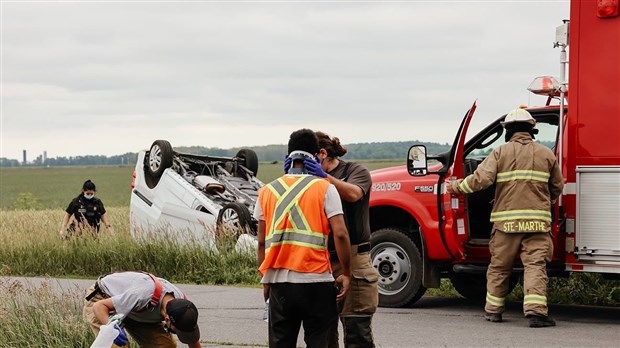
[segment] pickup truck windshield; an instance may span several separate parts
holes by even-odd
[[[466,159],[474,159],[481,162],[493,149],[506,143],[504,135],[504,130],[499,124],[495,132],[491,132],[489,135],[481,139],[466,155]],[[540,131],[535,137],[535,141],[550,148],[555,152],[556,141],[557,137],[558,127],[556,124],[551,124],[548,119],[543,119],[545,120],[537,119],[536,128]]]

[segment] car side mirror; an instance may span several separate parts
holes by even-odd
[[[409,149],[407,159],[407,169],[409,174],[413,176],[422,176],[426,175],[428,171],[427,164],[426,145],[414,145]]]

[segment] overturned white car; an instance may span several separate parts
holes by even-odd
[[[164,140],[155,140],[148,151],[139,152],[135,169],[130,202],[131,235],[137,239],[165,233],[184,242],[186,238],[176,238],[183,236],[195,240],[205,240],[210,246],[215,247],[215,233],[225,228],[229,231],[238,231],[237,237],[243,236],[246,244],[248,235],[256,235],[257,222],[251,215],[258,196],[258,189],[264,185],[256,176],[258,168],[258,161],[256,153],[249,149],[242,149],[233,157],[219,157],[179,153],[174,151],[170,143]]]

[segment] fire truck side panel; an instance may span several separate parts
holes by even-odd
[[[620,196],[620,78],[620,16],[601,18],[597,16],[597,1],[571,1],[569,61],[569,112],[564,140],[563,169],[567,182],[562,201],[566,216],[566,234],[567,270],[612,273],[620,273]]]

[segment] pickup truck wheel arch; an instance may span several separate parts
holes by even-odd
[[[423,265],[420,250],[413,240],[402,231],[394,228],[383,228],[371,233],[371,258],[372,264],[379,274],[379,306],[384,307],[400,307],[414,303],[422,297],[426,290],[422,283],[422,269]]]

